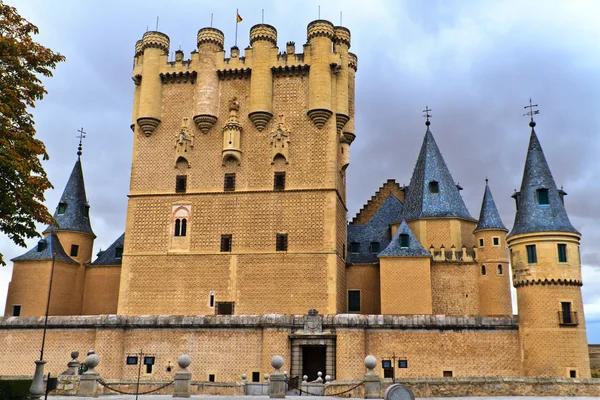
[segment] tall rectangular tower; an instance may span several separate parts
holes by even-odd
[[[133,77],[135,84],[132,129],[134,133],[133,157],[118,310],[118,314],[226,314],[303,313],[314,307],[322,313],[338,313],[346,310],[345,281],[346,210],[345,198],[345,171],[349,161],[349,147],[354,137],[354,79],[357,57],[349,52],[351,32],[321,19],[308,24],[308,42],[298,55],[293,42],[287,43],[285,52],[278,52],[276,28],[261,23],[250,30],[250,44],[242,58],[233,46],[230,58],[225,58],[223,32],[210,27],[198,31],[198,48],[187,61],[180,50],[169,62],[169,37],[159,32],[147,32],[136,45]]]

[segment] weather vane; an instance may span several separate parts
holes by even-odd
[[[426,126],[429,126],[430,124],[429,118],[433,117],[428,113],[433,110],[431,110],[426,104],[426,109],[422,111],[425,113],[425,114],[422,116],[426,118]]]
[[[77,155],[80,156],[82,155],[82,142],[85,137],[86,137],[86,133],[83,128],[77,131],[81,134],[76,137],[79,138],[79,143]]]
[[[538,110],[534,110],[534,107],[538,107],[538,105],[536,104],[532,104],[532,99],[530,98],[529,104],[528,106],[524,106],[525,109],[529,108],[530,110],[524,114],[522,115],[525,116],[529,116],[530,118],[530,122],[529,124],[532,128],[536,125],[533,119],[533,116],[538,114],[541,112]]]

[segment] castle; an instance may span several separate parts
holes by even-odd
[[[582,298],[578,232],[570,223],[564,205],[565,192],[556,186],[530,119],[531,135],[520,192],[514,193],[517,208],[514,226],[510,234],[502,222],[487,181],[478,220],[467,209],[432,134],[429,119],[410,185],[402,187],[389,179],[347,225],[346,176],[354,134],[356,56],[350,52],[350,30],[318,19],[307,26],[307,42],[299,54],[291,41],[279,52],[276,28],[262,23],[250,29],[250,44],[242,57],[237,46],[226,59],[223,33],[215,28],[201,28],[190,60],[179,50],[169,62],[170,38],[161,32],[149,31],[136,43],[133,70],[133,152],[126,232],[92,262],[93,235],[80,158],[76,162],[54,216],[58,226],[48,228],[37,246],[15,260],[5,314],[0,320],[0,375],[30,374],[47,302],[45,290],[52,280],[47,351],[50,369],[61,369],[68,346],[82,350],[93,348],[103,361],[99,368],[105,378],[131,379],[138,371],[130,362],[141,346],[144,350],[144,378],[166,379],[178,354],[189,353],[195,361],[190,368],[197,380],[234,381],[245,372],[260,381],[274,353],[282,355],[292,376],[307,374],[312,380],[320,370],[338,380],[358,378],[364,374],[363,359],[369,353],[382,360],[400,357],[395,376],[519,376],[590,377],[590,372]],[[513,317],[510,290],[511,267],[520,315]],[[376,368],[382,377],[395,373],[388,363]]]

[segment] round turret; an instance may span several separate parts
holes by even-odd
[[[199,30],[197,36],[197,46],[199,49],[202,44],[209,43],[215,44],[223,51],[224,45],[224,36],[223,32],[218,29],[210,27],[206,27]]]
[[[307,38],[309,42],[316,37],[326,37],[333,40],[334,34],[334,25],[330,21],[324,20],[316,20],[309,23],[307,27]],[[348,35],[349,37],[349,30]]]
[[[341,26],[335,26],[334,28],[334,32],[333,41],[337,44],[345,44],[349,49],[351,45],[351,35],[350,30],[345,27]]]
[[[250,43],[251,47],[256,41],[267,41],[271,42],[275,47],[277,43],[277,30],[273,26],[266,24],[257,24],[252,27],[250,31]]]
[[[155,31],[149,31],[144,34],[142,38],[141,51],[144,52],[148,48],[157,48],[161,50],[166,53],[170,52],[169,51],[170,45],[170,41],[169,37],[165,34],[161,32]]]
[[[142,40],[138,40],[135,45],[135,57],[136,57],[140,56],[143,52],[142,46],[143,42]]]
[[[356,73],[357,69],[357,65],[358,61],[357,56],[353,53],[350,52],[349,55],[349,67],[353,69]]]

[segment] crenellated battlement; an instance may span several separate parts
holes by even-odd
[[[353,69],[356,73],[357,70],[358,58],[356,55],[356,54],[349,52],[349,67]]]
[[[351,44],[351,35],[350,31],[346,27],[340,26],[335,26],[334,29],[334,34],[333,39],[334,43],[339,44],[343,44],[350,48]]]
[[[218,29],[210,27],[206,27],[199,30],[197,36],[197,47],[200,48],[204,44],[211,43],[217,45],[223,51],[224,45],[224,36],[223,32]]]
[[[170,47],[170,41],[169,37],[165,34],[161,32],[155,31],[147,31],[143,36],[141,41],[142,41],[140,48],[142,55],[146,48],[156,48],[162,50],[168,54]],[[137,45],[136,47],[136,54],[137,52]]]
[[[252,27],[250,31],[250,46],[252,46],[255,42],[260,41],[265,41],[272,42],[273,46],[277,46],[277,30],[273,26],[266,24],[257,24]]]
[[[307,38],[309,42],[316,37],[326,37],[333,40],[334,34],[334,25],[330,21],[324,20],[315,20],[308,24],[307,29]]]

